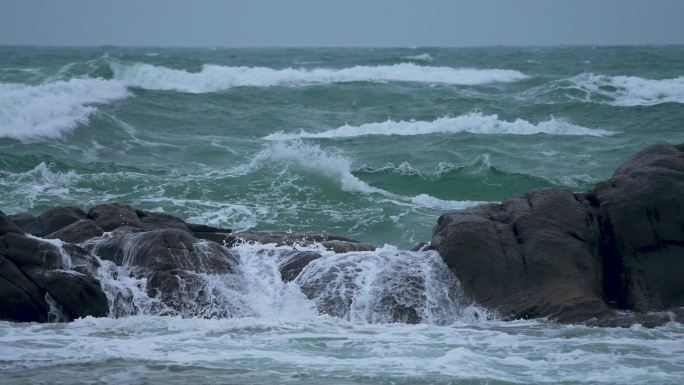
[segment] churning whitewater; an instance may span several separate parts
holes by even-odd
[[[581,192],[608,178],[629,155],[652,143],[684,143],[684,52],[681,47],[612,47],[312,49],[51,48],[0,47],[0,208],[5,214],[38,213],[57,206],[91,207],[102,202],[125,202],[148,213],[169,213],[190,222],[245,232],[270,230],[340,235],[378,246],[373,250],[335,253],[316,243],[287,246],[246,242],[229,249],[199,239],[192,245],[204,270],[179,269],[175,297],[148,290],[159,283],[150,270],[134,264],[143,241],[139,235],[108,232],[79,245],[94,255],[92,265],[105,293],[110,317],[41,324],[0,322],[0,375],[6,383],[83,383],[87,377],[105,383],[128,383],[142,379],[149,383],[460,384],[596,383],[677,384],[684,382],[684,327],[674,322],[655,328],[613,328],[555,324],[546,320],[504,321],[463,294],[460,282],[436,251],[407,251],[430,239],[437,219],[444,212],[499,202],[512,195],[550,186]],[[44,239],[60,250],[60,272],[75,275],[81,261],[59,240]],[[126,245],[119,264],[102,257],[113,241]],[[285,276],[280,271],[303,255],[313,260],[300,271]],[[65,319],[56,301],[47,297],[52,322]],[[225,254],[222,272],[210,269],[214,253]]]

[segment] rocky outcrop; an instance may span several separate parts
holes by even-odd
[[[495,309],[506,319],[544,317],[564,322],[592,322],[598,324],[619,324],[623,319],[616,310],[630,310],[640,312],[669,310],[684,306],[684,218],[684,146],[659,145],[649,147],[626,161],[608,181],[599,183],[591,191],[580,193],[555,188],[539,190],[506,199],[502,203],[442,214],[433,232],[431,247],[439,252],[446,263],[458,277],[465,293],[484,306]]]
[[[42,322],[50,320],[52,314],[59,311],[61,320],[69,320],[90,315],[95,316],[103,316],[108,314],[108,305],[106,297],[97,280],[79,271],[93,273],[97,268],[91,264],[98,262],[81,249],[72,245],[58,245],[26,235],[18,226],[13,226],[6,216],[0,212],[0,319],[19,321],[33,321]],[[76,257],[71,258],[69,251]]]
[[[245,291],[240,275],[238,255],[229,248],[244,243],[276,244],[282,247],[277,252],[295,256],[282,269],[283,278],[293,280],[310,261],[321,256],[317,253],[303,254],[296,248],[316,243],[336,252],[359,250],[374,250],[375,246],[338,236],[271,231],[254,231],[237,234],[228,229],[186,222],[172,215],[136,209],[123,203],[108,203],[92,207],[86,212],[79,208],[70,206],[50,209],[37,216],[30,214],[0,215],[0,319],[19,321],[67,321],[86,316],[120,316],[134,313],[140,304],[136,304],[136,295],[128,288],[109,284],[99,279],[117,280],[122,273],[143,283],[154,314],[184,315],[208,317],[228,317],[239,305],[230,294]],[[112,262],[102,270],[101,265]]]

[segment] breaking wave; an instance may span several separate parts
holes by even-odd
[[[84,79],[76,78],[66,81],[59,81],[37,85],[30,85],[11,83],[0,83],[0,137],[27,140],[38,138],[55,138],[72,129],[77,125],[87,122],[89,116],[96,111],[95,104],[106,103],[127,97],[129,93],[124,85],[119,82],[101,79]]]
[[[526,75],[518,71],[503,69],[485,69],[421,66],[411,63],[405,63],[383,66],[357,66],[339,69],[323,68],[306,69],[302,68],[292,68],[276,69],[265,67],[226,66],[205,64],[199,72],[189,72],[185,70],[174,69],[142,63],[129,64],[111,63],[113,78],[128,85],[153,90],[172,90],[191,93],[201,93],[214,92],[240,86],[265,87],[276,86],[304,86],[308,85],[353,82],[387,82],[391,81],[462,85],[476,85],[500,82],[509,82],[526,79]]]
[[[463,209],[485,203],[480,201],[443,200],[423,193],[415,196],[406,196],[390,192],[370,185],[353,174],[352,162],[344,156],[337,154],[331,154],[325,151],[318,146],[306,144],[298,140],[290,142],[278,142],[264,149],[255,156],[249,165],[240,168],[233,172],[246,174],[256,169],[275,164],[302,169],[336,181],[343,191],[367,194],[377,194],[399,205],[408,206],[413,206],[451,210]]]
[[[517,119],[512,122],[500,120],[497,115],[486,115],[476,112],[472,112],[456,117],[444,117],[431,121],[398,121],[388,120],[384,122],[363,124],[359,126],[346,125],[327,131],[312,133],[303,130],[298,133],[290,133],[278,132],[267,135],[264,139],[269,140],[287,140],[301,138],[322,138],[329,139],[354,137],[372,135],[394,135],[407,136],[431,134],[467,133],[482,134],[530,135],[537,134],[564,135],[609,136],[615,132],[599,129],[592,129],[572,124],[560,118],[555,118],[535,124],[522,119]]]
[[[592,94],[599,95],[608,99],[607,104],[618,106],[649,106],[664,103],[684,103],[684,77],[680,76],[676,78],[655,80],[632,76],[616,76],[596,75],[589,72],[569,79],[573,86],[588,93],[590,98]]]

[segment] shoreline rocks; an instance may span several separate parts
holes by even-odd
[[[628,159],[609,180],[597,184],[592,190],[581,193],[555,188],[537,190],[505,199],[501,204],[492,204],[441,215],[433,232],[431,247],[437,250],[462,283],[464,292],[485,307],[496,310],[505,319],[546,317],[559,322],[586,322],[598,325],[620,325],[620,311],[628,310],[640,313],[676,310],[684,306],[684,175],[684,145],[652,145]]]
[[[545,317],[558,322],[625,327],[637,322],[652,327],[673,320],[684,321],[684,145],[652,145],[630,158],[607,180],[580,194],[559,188],[540,189],[504,199],[501,204],[489,204],[465,210],[445,213],[439,217],[430,244],[418,244],[413,251],[436,250],[461,283],[459,289],[470,299],[508,319]],[[373,251],[376,246],[340,236],[279,231],[251,231],[236,233],[229,229],[189,223],[172,215],[141,210],[122,203],[104,203],[85,210],[75,206],[56,207],[37,215],[25,213],[6,215],[0,211],[0,319],[24,322],[68,321],[84,316],[121,316],[119,303],[133,304],[136,294],[129,288],[112,287],[105,281],[126,273],[126,279],[140,280],[157,314],[230,317],[232,308],[242,305],[218,292],[227,288],[237,294],[244,290],[238,254],[230,249],[244,242],[290,246],[278,270],[284,282],[294,281],[308,264],[324,256],[320,252],[303,250],[297,247],[317,244],[334,253]],[[398,304],[388,300],[399,321],[419,322],[417,315],[412,316]],[[205,279],[208,274],[219,276],[221,289]],[[331,309],[340,304],[329,303]]]
[[[225,285],[238,292],[245,289],[234,283],[239,283],[239,258],[230,248],[243,242],[291,246],[293,255],[299,253],[297,245],[308,246],[316,243],[333,252],[367,251],[377,247],[344,237],[312,233],[298,234],[284,231],[252,231],[234,234],[231,229],[189,223],[166,213],[149,212],[122,203],[104,203],[91,208],[87,212],[78,207],[68,206],[50,209],[36,216],[28,213],[6,215],[0,211],[0,319],[24,322],[70,321],[78,317],[110,315],[110,309],[121,308],[122,301],[136,307],[131,288],[108,287],[108,299],[104,287],[107,283],[101,281],[100,262],[112,264],[102,274],[116,280],[123,265],[131,278],[146,281],[147,296],[158,302],[152,305],[164,310],[156,313],[173,315],[188,313],[205,317],[230,317],[230,306],[235,305],[214,291],[219,290],[204,278],[207,275],[220,275]],[[312,259],[312,256],[287,265],[280,272],[286,280],[294,279]],[[119,316],[119,310],[112,310],[112,315]]]

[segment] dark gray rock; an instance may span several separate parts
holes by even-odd
[[[619,308],[640,311],[660,310],[684,306],[684,224],[684,146],[659,145],[646,148],[625,162],[608,181],[598,183],[590,195],[596,204],[601,228],[601,254],[603,258],[603,286],[607,300]]]
[[[104,259],[110,260],[119,265],[125,265],[142,267],[155,271],[166,271],[176,269],[210,273],[232,273],[238,264],[238,258],[227,249],[213,242],[205,241],[200,241],[189,233],[180,229],[165,229],[143,232],[122,232],[99,244],[93,249],[94,253]]]
[[[41,235],[52,233],[60,229],[73,223],[86,218],[86,213],[78,207],[72,206],[63,206],[47,210],[38,216],[42,227]]]
[[[74,271],[52,270],[44,273],[41,278],[43,285],[49,294],[59,305],[63,314],[69,321],[87,316],[104,317],[108,315],[109,311],[107,299],[101,288],[98,280],[92,277]]]
[[[51,244],[40,240],[13,233],[8,233],[4,236],[0,236],[0,255],[4,256],[8,259],[24,272],[30,274],[35,270],[57,269],[63,267],[63,258],[58,248]]]
[[[59,239],[65,242],[76,243],[81,243],[93,238],[101,236],[103,233],[103,229],[98,226],[95,221],[88,219],[81,219],[43,237],[45,238],[52,239]]]
[[[592,191],[576,194],[560,189],[538,190],[504,200],[502,204],[486,205],[467,210],[442,214],[433,232],[431,247],[437,250],[459,279],[465,292],[482,305],[496,310],[506,318],[548,317],[563,322],[592,322],[602,325],[622,325],[637,321],[652,326],[666,319],[659,315],[647,314],[624,317],[614,310],[657,311],[684,306],[684,218],[684,146],[659,145],[647,148],[624,163],[608,181],[599,183]]]
[[[181,219],[169,214],[136,210],[141,224],[141,228],[146,231],[154,230],[169,229],[174,228],[189,231],[188,225]]]
[[[321,245],[327,249],[332,251],[336,253],[343,253],[359,251],[374,251],[377,247],[374,245],[366,243],[362,243],[357,241],[349,242],[351,241],[334,240],[330,240],[321,242]]]
[[[602,297],[601,287],[597,280],[601,273],[601,267],[596,252],[596,222],[592,207],[567,190],[547,189],[530,192],[519,197],[508,198],[500,205],[489,205],[459,212],[448,213],[441,216],[433,233],[432,247],[441,254],[445,262],[458,276],[465,292],[482,305],[496,310],[506,318],[529,318],[549,316],[554,319],[571,322],[602,316],[609,311]]]
[[[376,249],[376,246],[345,237],[324,234],[310,233],[296,233],[280,231],[251,231],[247,232],[237,233],[232,236],[234,238],[233,242],[254,242],[264,244],[276,244],[276,246],[294,246],[296,245],[309,246],[316,243],[321,244],[327,249],[339,253],[343,253],[353,251],[372,251]]]
[[[25,275],[8,259],[0,255],[0,319],[21,322],[47,322],[48,306],[45,301],[43,292],[40,287]]]
[[[0,236],[9,233],[24,234],[24,231],[19,227],[7,216],[0,210]]]
[[[29,213],[17,213],[19,214],[8,215],[7,218],[11,221],[24,232],[35,236],[39,236],[43,235],[43,228],[41,222],[39,218]]]
[[[283,281],[288,282],[293,281],[308,264],[314,260],[318,259],[322,257],[322,255],[318,253],[310,251],[305,251],[296,254],[280,267],[279,270]]]
[[[108,232],[123,226],[141,227],[141,223],[135,209],[128,205],[120,203],[108,203],[94,206],[88,212],[87,217],[94,220],[99,227]]]

